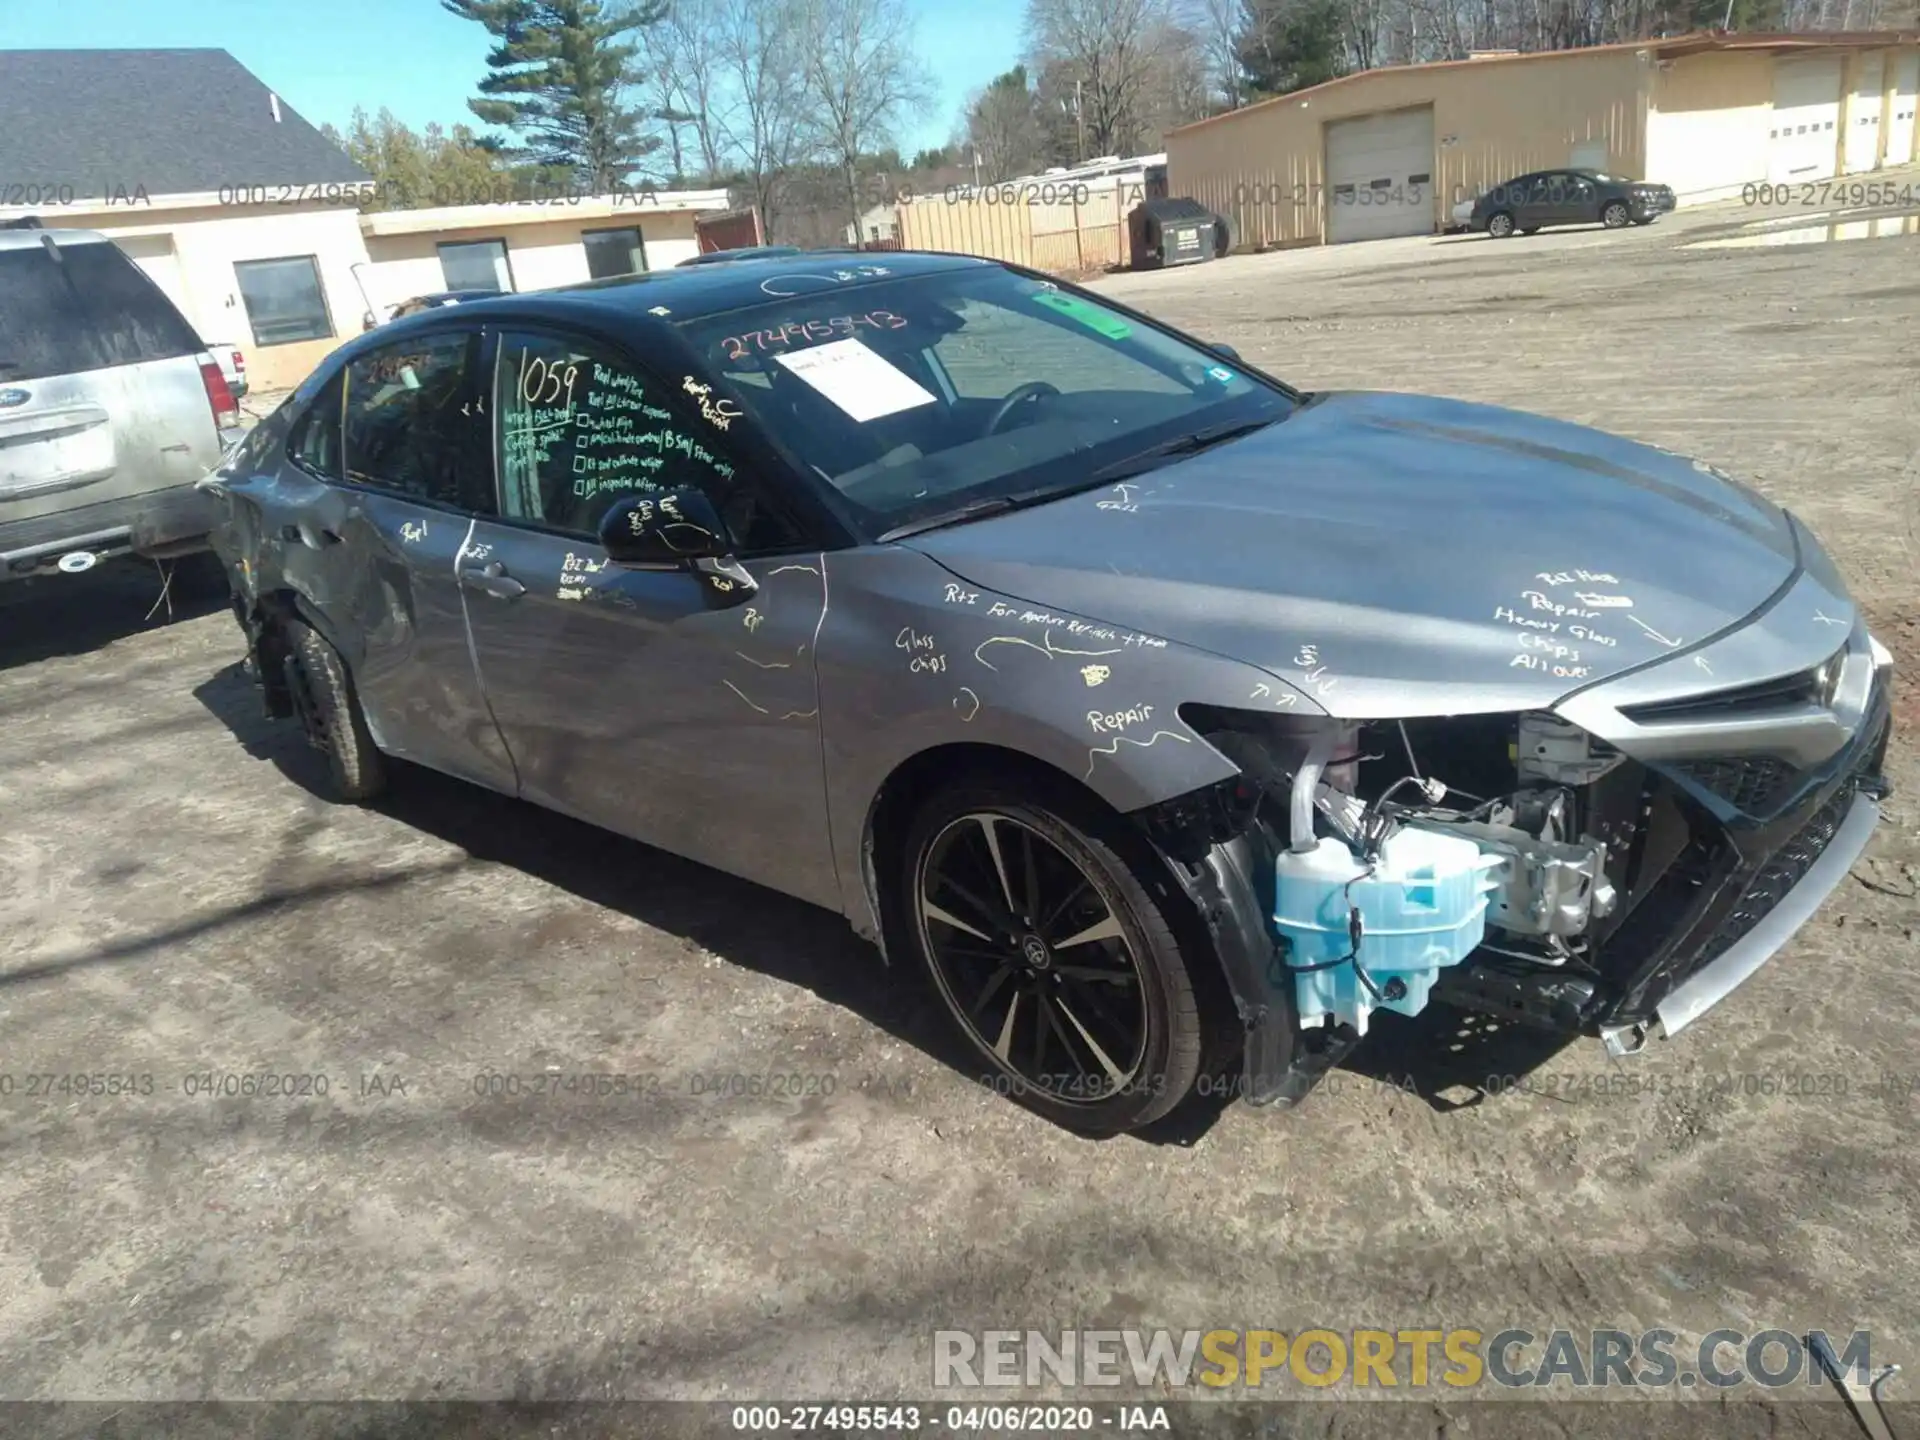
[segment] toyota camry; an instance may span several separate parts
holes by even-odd
[[[267,711],[302,724],[340,801],[372,798],[398,758],[517,796],[842,913],[895,969],[921,972],[993,1083],[1064,1126],[1109,1133],[1148,1124],[1217,1075],[1255,1102],[1295,1103],[1374,1026],[1445,1004],[1584,1036],[1626,1055],[1692,1023],[1783,947],[1866,847],[1879,816],[1891,661],[1806,525],[1711,465],[1559,420],[1423,395],[1301,390],[1138,311],[1044,275],[967,256],[824,254],[752,258],[491,299],[400,319],[339,349],[205,481],[223,515],[215,538]]]

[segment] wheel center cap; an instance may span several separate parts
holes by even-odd
[[[1051,956],[1047,945],[1038,935],[1029,934],[1021,941],[1021,950],[1024,958],[1031,967],[1037,970],[1045,970],[1050,966]]]

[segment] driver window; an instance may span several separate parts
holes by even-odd
[[[495,382],[501,515],[544,527],[592,538],[609,507],[626,495],[691,487],[704,490],[726,522],[740,554],[752,554],[792,547],[799,537],[740,474],[723,439],[725,426],[744,422],[722,403],[717,421],[692,416],[656,379],[629,360],[601,348],[550,335],[505,332],[497,351]]]

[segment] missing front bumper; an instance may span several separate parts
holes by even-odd
[[[1857,793],[1836,834],[1800,880],[1750,931],[1715,959],[1673,989],[1655,1008],[1663,1036],[1670,1038],[1722,1000],[1770,959],[1812,915],[1844,879],[1869,842],[1881,816],[1877,802],[1866,793]]]

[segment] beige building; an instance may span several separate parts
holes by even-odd
[[[239,345],[255,389],[290,388],[325,355],[412,296],[457,289],[529,290],[670,266],[699,252],[695,218],[729,208],[725,191],[553,195],[528,203],[496,203],[362,214],[358,205],[377,190],[371,177],[223,50],[0,52],[0,222],[32,216],[45,227],[99,230],[120,245],[182,310],[204,341]],[[102,95],[140,95],[139,105],[100,106]]]
[[[1466,60],[1368,71],[1261,102],[1175,130],[1167,138],[1170,194],[1193,197],[1230,219],[1236,248],[1326,243],[1430,233],[1445,225],[1453,206],[1521,173],[1559,167],[1591,168],[1669,184],[1682,205],[1740,196],[1747,185],[1821,182],[1907,164],[1920,155],[1920,33],[1843,32],[1823,34],[1706,34],[1538,54],[1496,53]]]

